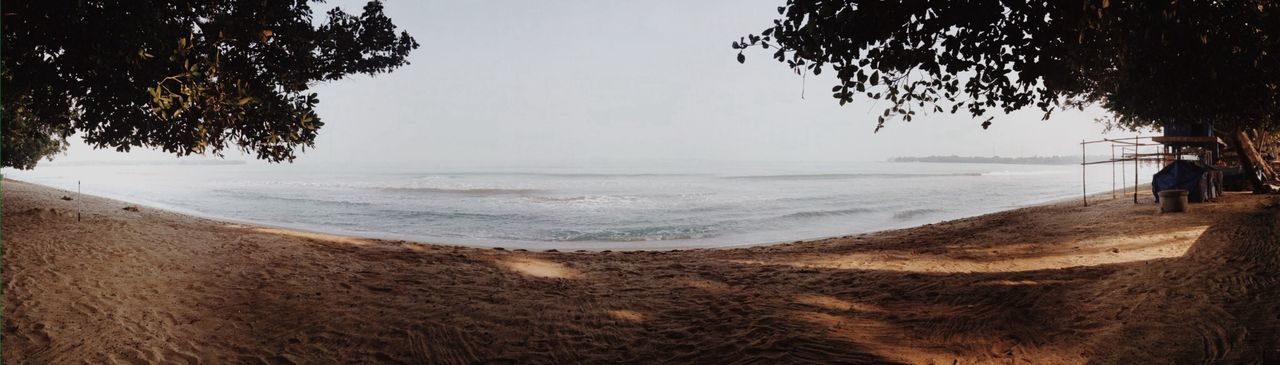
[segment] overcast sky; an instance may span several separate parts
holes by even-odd
[[[410,56],[411,65],[373,78],[361,76],[317,86],[321,101],[318,112],[325,122],[314,148],[299,157],[299,164],[321,164],[376,160],[409,164],[440,162],[553,162],[659,160],[752,161],[866,161],[898,156],[946,155],[1011,156],[1079,154],[1079,140],[1101,138],[1103,126],[1094,122],[1101,111],[1059,112],[1046,122],[1035,109],[997,117],[988,131],[967,115],[938,114],[921,117],[910,123],[895,122],[873,135],[875,119],[885,104],[862,99],[842,107],[829,94],[833,79],[811,76],[804,80],[760,50],[749,51],[747,64],[738,64],[731,42],[748,33],[757,33],[771,23],[782,0],[664,1],[429,1],[389,0],[385,11],[423,46]],[[167,155],[146,151],[123,155],[108,151],[95,151],[76,140],[63,160],[164,159]],[[359,1],[338,1],[320,7],[339,5],[351,12],[359,12]],[[228,159],[246,159],[233,152]]]

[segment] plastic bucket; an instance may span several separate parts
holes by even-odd
[[[1188,200],[1189,193],[1187,190],[1173,189],[1169,189],[1158,192],[1160,203],[1160,213],[1179,212],[1183,212],[1187,211],[1189,203]]]

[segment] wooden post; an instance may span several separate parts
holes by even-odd
[[[1267,161],[1262,157],[1260,152],[1256,147],[1250,137],[1242,132],[1239,137],[1241,139],[1242,145],[1245,148],[1249,158],[1255,165],[1258,170],[1261,171],[1264,179],[1271,179],[1275,178],[1276,172],[1271,167]]]
[[[1259,177],[1259,171],[1261,171],[1263,179],[1268,178],[1267,174],[1267,170],[1263,168],[1264,161],[1248,136],[1244,130],[1240,129],[1236,129],[1233,134],[1235,141],[1235,146],[1242,169],[1253,188],[1253,193],[1266,193],[1268,189]]]

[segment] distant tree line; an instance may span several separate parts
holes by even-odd
[[[946,163],[977,163],[1000,164],[1021,164],[1044,165],[1058,165],[1077,164],[1081,163],[1081,156],[1046,156],[1024,157],[1003,157],[995,156],[991,157],[963,156],[951,155],[946,156],[906,157],[894,157],[887,160],[890,162],[923,162]],[[1096,155],[1098,156],[1088,156],[1088,161],[1097,161],[1110,159],[1108,156]]]

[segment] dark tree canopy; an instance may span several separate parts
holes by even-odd
[[[833,71],[840,82],[831,90],[842,105],[858,94],[890,102],[875,129],[896,116],[908,121],[919,112],[967,112],[975,117],[1033,106],[1044,111],[1046,120],[1053,110],[1097,104],[1112,112],[1115,126],[1132,129],[1156,126],[1165,121],[1180,123],[1212,122],[1219,128],[1274,128],[1280,125],[1280,10],[1280,3],[1268,0],[1182,0],[1178,1],[1070,0],[787,0],[772,27],[734,42],[734,49],[764,48],[798,72]],[[746,60],[741,50],[738,61]]]
[[[318,82],[339,79],[351,74],[378,74],[407,64],[406,56],[419,45],[406,33],[398,33],[378,1],[369,2],[358,16],[335,8],[322,16],[314,16],[308,0],[191,0],[185,1],[123,0],[3,0],[1,25],[3,32],[2,66],[0,165],[30,169],[41,159],[65,149],[67,137],[78,132],[92,146],[126,151],[134,147],[151,147],[179,155],[207,153],[218,154],[229,148],[243,150],[269,162],[292,161],[296,150],[311,147],[322,122],[314,112],[318,99],[308,89]]]

